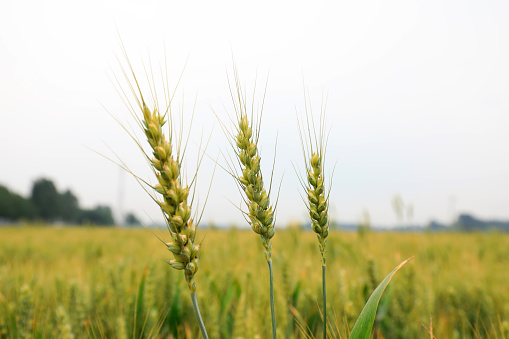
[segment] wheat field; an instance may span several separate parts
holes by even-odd
[[[183,273],[172,269],[164,260],[169,260],[171,254],[148,229],[46,227],[0,227],[0,338],[199,338],[199,331]],[[505,234],[433,234],[369,233],[363,236],[356,233],[330,231],[328,245],[328,281],[327,285],[329,330],[332,337],[346,338],[365,302],[375,287],[398,263],[409,257],[415,256],[395,277],[381,302],[375,324],[375,338],[429,338],[430,326],[436,338],[509,338],[509,236]],[[202,247],[200,273],[195,277],[201,312],[211,338],[268,338],[271,334],[269,300],[266,290],[268,274],[260,242],[249,230],[202,230],[197,242],[206,234]],[[294,228],[278,231],[273,239],[274,285],[276,300],[277,333],[283,338],[305,338],[304,330],[316,337],[321,334],[321,259],[315,233]],[[168,232],[161,231],[158,235],[164,239]]]

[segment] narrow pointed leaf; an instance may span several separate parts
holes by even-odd
[[[384,280],[380,283],[371,295],[358,318],[355,324],[349,337],[351,339],[370,339],[371,333],[377,310],[380,300],[385,289],[397,271],[407,263],[411,258],[409,258],[396,267],[392,272],[388,274]]]

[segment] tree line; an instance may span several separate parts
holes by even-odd
[[[70,224],[114,225],[114,220],[110,207],[103,205],[99,205],[92,209],[84,209],[80,208],[78,200],[69,188],[63,192],[58,192],[53,181],[43,178],[34,181],[31,191],[30,197],[26,198],[9,190],[6,186],[0,185],[0,219],[7,221],[40,221],[48,223],[60,222]]]

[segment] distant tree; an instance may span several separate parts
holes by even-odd
[[[31,196],[31,200],[34,206],[36,211],[37,217],[44,219],[46,221],[53,221],[60,216],[60,198],[55,186],[52,181],[43,178],[38,180],[34,182],[32,189]]]
[[[460,214],[454,226],[456,230],[468,232],[476,232],[481,231],[481,232],[498,230],[499,231],[509,232],[509,221],[491,220],[481,220],[469,214]]]
[[[141,223],[137,217],[131,212],[126,215],[125,221],[125,225],[133,227],[137,227],[141,226]]]
[[[458,230],[467,232],[478,231],[484,231],[488,229],[488,224],[476,218],[469,214],[460,214],[457,221],[455,226]]]
[[[13,214],[13,219],[17,220],[22,219],[31,220],[35,218],[36,212],[34,205],[31,201],[15,193],[11,193],[12,204]]]
[[[59,195],[59,205],[60,215],[64,221],[69,223],[73,223],[77,222],[79,215],[79,207],[78,200],[74,194],[69,190]]]
[[[79,217],[79,222],[83,224],[88,224],[105,226],[114,225],[114,221],[110,207],[100,205],[91,210],[81,210]]]
[[[26,219],[29,220],[35,218],[35,209],[31,201],[26,199],[19,195],[9,191],[5,186],[0,185],[0,217],[12,220]]]
[[[3,186],[0,185],[0,217],[11,219],[12,208],[11,207],[11,194],[7,188]]]

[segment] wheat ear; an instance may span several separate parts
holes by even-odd
[[[166,220],[172,240],[166,244],[169,251],[173,254],[174,258],[168,262],[174,269],[184,270],[186,280],[191,292],[196,292],[196,284],[193,280],[199,266],[199,255],[200,245],[195,243],[196,227],[191,216],[191,208],[188,203],[189,187],[183,187],[180,174],[182,164],[172,156],[172,148],[170,143],[161,132],[165,122],[164,117],[160,114],[156,107],[152,112],[143,101],[143,118],[144,131],[149,143],[153,150],[152,166],[155,171],[158,182],[154,188],[164,199],[158,202]]]
[[[324,161],[326,144],[325,131],[325,117],[324,113],[325,107],[322,107],[318,129],[318,132],[316,131],[311,109],[308,110],[308,100],[305,101],[306,113],[306,124],[299,123],[299,130],[305,163],[306,174],[306,178],[299,177],[307,198],[307,204],[312,229],[317,235],[322,262],[323,321],[323,338],[326,339],[327,329],[326,306],[326,267],[327,239],[329,231],[329,219],[328,215],[329,197],[329,192],[326,192],[324,182]]]
[[[159,109],[153,77],[149,82],[150,91],[154,104],[152,110],[148,105],[141,91],[139,82],[132,67],[124,47],[123,49],[124,55],[128,64],[133,81],[132,81],[123,67],[123,73],[136,104],[132,105],[125,91],[121,90],[120,93],[131,113],[143,131],[152,151],[152,157],[146,153],[138,140],[128,131],[144,154],[157,178],[158,183],[152,187],[157,193],[161,195],[162,199],[151,193],[144,187],[147,192],[159,206],[165,219],[167,227],[171,237],[171,241],[164,244],[174,257],[167,263],[175,269],[184,271],[185,279],[189,287],[194,308],[203,337],[208,337],[198,306],[196,298],[196,290],[197,286],[194,277],[199,268],[200,258],[199,259],[200,244],[195,244],[195,240],[197,225],[191,216],[191,205],[188,201],[190,188],[182,183],[182,177],[181,173],[183,152],[181,152],[182,142],[181,134],[174,145],[171,110],[171,102],[174,93],[170,94],[167,86],[163,81],[166,103],[163,114]],[[168,140],[163,132],[163,128],[168,119],[169,133]],[[142,112],[142,119],[136,112],[133,106],[137,106]],[[135,176],[139,183],[149,184]],[[147,73],[147,79],[151,79]]]
[[[200,244],[195,244],[196,230],[197,226],[191,217],[191,207],[188,203],[189,187],[181,184],[181,161],[172,157],[172,148],[170,143],[161,132],[165,122],[164,118],[156,108],[151,112],[143,102],[143,112],[144,118],[143,122],[145,134],[152,149],[154,158],[151,160],[151,164],[156,173],[158,184],[153,188],[164,198],[158,204],[163,212],[172,241],[165,244],[174,257],[168,264],[175,269],[184,271],[186,281],[190,290],[193,306],[204,338],[208,338],[199,309],[196,297],[196,284],[193,280],[199,266],[199,258]]]
[[[242,174],[237,179],[245,193],[247,198],[248,215],[251,227],[255,233],[259,234],[264,248],[264,252],[269,268],[271,310],[273,334],[273,338],[277,337],[276,331],[275,312],[273,288],[273,271],[271,255],[272,253],[272,244],[271,240],[275,234],[274,219],[274,212],[270,202],[269,197],[264,187],[260,167],[260,159],[256,141],[253,135],[253,130],[249,123],[246,113],[240,116],[238,127],[238,133],[236,138],[237,154],[241,164]]]
[[[236,143],[238,150],[237,154],[242,166],[242,175],[238,176],[238,180],[247,197],[248,216],[250,221],[250,224],[254,232],[260,235],[266,260],[271,260],[272,245],[271,240],[275,233],[274,222],[274,212],[270,202],[269,197],[263,185],[263,181],[260,168],[260,158],[258,152],[257,144],[254,138],[252,130],[246,115],[242,115],[239,122]]]
[[[259,129],[261,117],[261,113],[258,115],[251,111],[251,119],[248,119],[246,100],[245,95],[242,91],[236,70],[234,68],[235,76],[235,91],[230,87],[231,94],[236,113],[235,129],[234,133],[227,133],[232,138],[231,143],[238,160],[242,174],[236,174],[232,169],[232,175],[236,180],[240,188],[245,194],[244,200],[247,207],[247,212],[244,212],[253,231],[260,236],[262,244],[264,248],[264,254],[269,267],[269,279],[270,283],[269,287],[270,295],[272,328],[273,338],[277,338],[274,300],[273,283],[273,269],[271,256],[272,252],[272,244],[271,239],[275,236],[274,218],[274,208],[270,203],[269,194],[265,189],[262,175],[260,167],[260,162],[261,158],[259,154],[258,145]],[[254,114],[258,117],[255,122],[253,118]]]

